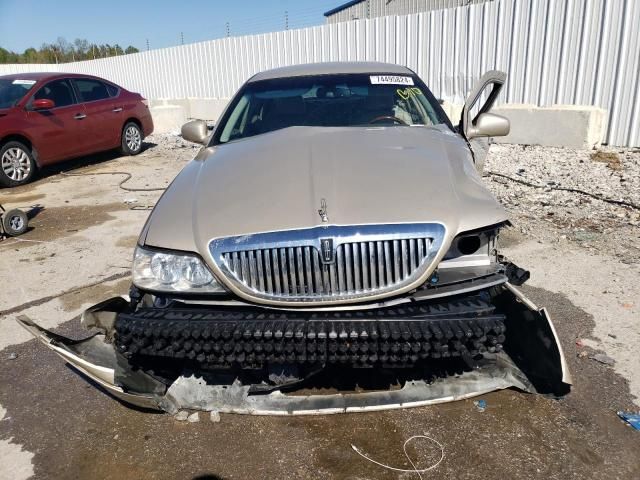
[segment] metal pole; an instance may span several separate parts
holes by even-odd
[[[289,22],[288,11],[285,11],[285,30],[288,30],[289,28]]]
[[[182,45],[184,45],[184,36],[183,32],[180,32],[181,44]]]
[[[150,50],[149,43],[149,39],[146,39],[146,46],[148,52]]]
[[[230,26],[229,22],[226,22],[226,36],[229,37],[230,35]]]

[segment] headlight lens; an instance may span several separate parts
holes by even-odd
[[[156,254],[151,256],[150,260],[151,272],[156,281],[164,285],[170,285],[175,283],[178,281],[180,274],[180,257],[167,254]]]
[[[188,254],[175,254],[148,250],[138,246],[135,251],[132,271],[133,275],[133,283],[140,288],[153,291],[172,292],[217,293],[225,291],[199,257]]]
[[[193,257],[185,257],[182,264],[182,277],[188,281],[192,285],[199,287],[209,284],[214,278],[200,259]]]

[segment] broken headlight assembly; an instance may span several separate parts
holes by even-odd
[[[497,257],[497,246],[498,228],[491,228],[489,229],[462,233],[455,238],[452,243],[450,248],[440,264],[438,268],[471,267],[488,266],[496,261]]]
[[[137,246],[135,251],[132,270],[133,282],[135,286],[143,290],[159,292],[204,293],[220,293],[225,291],[215,278],[207,266],[197,255],[188,253],[153,250]]]

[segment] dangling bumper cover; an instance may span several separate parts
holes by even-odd
[[[134,364],[116,346],[115,326],[119,316],[131,311],[129,304],[124,298],[116,297],[89,308],[83,315],[82,322],[85,327],[96,327],[101,331],[84,340],[73,340],[43,329],[26,316],[19,317],[17,322],[81,373],[92,380],[111,395],[126,403],[140,407],[174,413],[181,409],[189,409],[260,415],[311,415],[407,408],[435,404],[468,398],[506,388],[516,388],[525,392],[561,395],[568,393],[572,381],[555,328],[545,309],[537,307],[513,286],[507,283],[499,288],[491,300],[502,316],[507,333],[503,351],[500,347],[484,354],[484,359],[477,361],[474,368],[442,378],[416,378],[405,381],[401,388],[360,392],[321,394],[272,390],[267,393],[255,393],[251,385],[243,384],[237,379],[226,384],[208,382],[206,375],[196,371],[182,372],[170,381],[157,377]]]

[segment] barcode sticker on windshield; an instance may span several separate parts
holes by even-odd
[[[19,85],[33,85],[37,82],[34,80],[29,80],[19,79],[15,79],[17,80],[13,80],[12,84]]]
[[[413,79],[407,76],[387,75],[371,75],[370,78],[371,84],[381,84],[404,85],[414,85]]]

